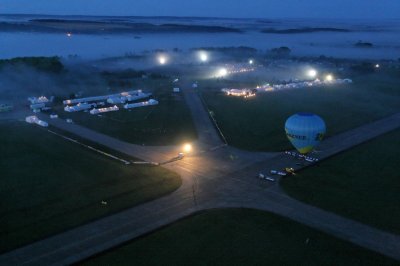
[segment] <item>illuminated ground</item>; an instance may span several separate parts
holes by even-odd
[[[218,89],[212,90],[205,88],[201,90],[209,108],[213,113],[229,144],[242,149],[260,151],[277,151],[291,148],[285,136],[283,126],[287,118],[295,112],[313,112],[319,115],[327,122],[327,137],[335,135],[339,133],[383,117],[398,111],[400,91],[396,88],[400,85],[400,79],[397,73],[385,74],[378,73],[354,78],[352,85],[339,85],[317,88],[291,90],[269,93],[260,93],[256,97],[247,99],[225,96]]]
[[[184,219],[148,235],[86,261],[82,265],[221,265],[295,265],[299,264],[306,265],[395,265],[395,261],[333,237],[282,217],[265,212],[247,209],[227,209],[206,211]]]
[[[0,183],[1,210],[0,229],[0,252],[11,249],[48,236],[92,220],[164,195],[173,191],[180,186],[181,181],[178,175],[167,170],[157,167],[150,168],[141,166],[126,165],[85,149],[51,134],[41,128],[35,127],[24,122],[2,122],[0,126],[0,135],[2,150],[0,157],[1,176]],[[107,205],[101,204],[106,201]]]
[[[286,192],[291,196],[310,204],[371,225],[400,234],[400,206],[395,202],[400,202],[398,171],[400,140],[400,130],[396,130],[321,163],[318,167],[311,168],[301,171],[298,175],[282,180],[281,184]]]

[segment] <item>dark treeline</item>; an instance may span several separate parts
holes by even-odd
[[[346,29],[339,28],[319,27],[306,27],[304,28],[299,28],[285,29],[281,29],[269,28],[261,30],[262,33],[266,33],[283,34],[288,34],[305,33],[324,32],[351,32],[350,30]]]
[[[10,59],[4,59],[0,60],[0,70],[4,68],[4,67],[21,66],[27,66],[35,68],[33,69],[44,71],[57,73],[61,72],[64,68],[63,64],[61,62],[59,57],[53,56],[55,57],[18,57]]]

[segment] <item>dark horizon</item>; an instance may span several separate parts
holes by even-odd
[[[138,0],[133,3],[127,0],[95,0],[88,2],[84,2],[77,0],[71,0],[62,6],[58,1],[40,0],[34,2],[26,0],[15,1],[9,0],[3,0],[0,7],[2,14],[41,14],[56,15],[109,16],[125,16],[180,17],[206,17],[243,18],[316,18],[343,19],[400,19],[400,2],[395,0],[386,0],[378,2],[373,0],[349,0],[344,3],[340,3],[333,1],[327,2],[323,2],[315,0],[271,0],[267,2],[260,0],[255,0],[244,2],[236,0],[227,1],[223,0],[216,2],[209,0],[194,0],[190,1],[172,0],[159,1],[155,0]]]
[[[226,19],[241,20],[269,20],[273,21],[280,20],[323,20],[328,21],[332,20],[341,21],[381,21],[400,20],[400,18],[356,18],[341,18],[311,17],[313,18],[305,17],[269,17],[271,18],[263,17],[239,17],[217,16],[202,16],[168,15],[113,15],[95,14],[97,15],[89,14],[56,14],[34,13],[0,13],[0,16],[38,16],[61,17],[107,17],[146,18],[170,18],[193,19],[217,19],[222,20]]]

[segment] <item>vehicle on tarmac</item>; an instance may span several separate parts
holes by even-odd
[[[260,172],[258,175],[258,178],[267,180],[273,182],[275,181],[275,179]]]
[[[273,182],[276,180],[274,178],[267,176],[264,178],[269,181]]]
[[[288,174],[282,171],[275,170],[271,170],[270,173],[274,175],[286,176]]]
[[[294,169],[290,167],[287,167],[286,166],[285,171],[287,174],[295,175],[295,170]]]

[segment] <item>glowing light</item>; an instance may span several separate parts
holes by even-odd
[[[65,35],[67,35],[67,37],[71,37],[72,35],[73,34],[69,32]]]
[[[314,69],[310,69],[307,73],[308,76],[312,78],[315,78],[317,75],[317,71]]]
[[[222,68],[218,71],[218,75],[216,76],[222,77],[226,76],[228,74],[228,70],[226,68]]]
[[[167,60],[167,58],[166,57],[161,55],[161,56],[158,57],[158,60],[159,64],[163,65],[166,64]]]
[[[380,66],[381,65],[377,64],[376,63],[375,68],[379,68]]]
[[[249,61],[250,66],[251,65],[255,62],[251,59]]]
[[[241,97],[247,98],[256,96],[256,95],[252,90],[248,89],[231,89],[225,88],[221,90],[228,96],[232,96]]]
[[[200,52],[199,55],[199,59],[203,62],[209,61],[208,60],[208,56],[206,52]]]
[[[192,145],[188,143],[183,146],[183,150],[186,154],[187,153],[191,151],[192,151]]]
[[[328,74],[325,78],[326,81],[333,81],[333,76],[330,74]]]

